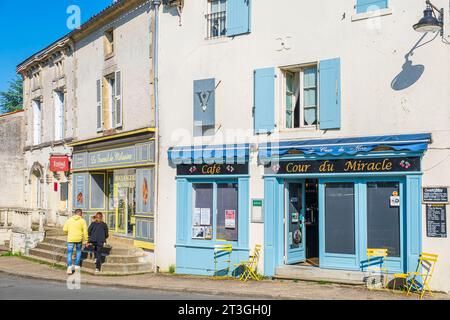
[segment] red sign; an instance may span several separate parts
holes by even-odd
[[[58,172],[59,171],[65,172],[69,171],[69,160],[68,156],[51,156],[50,159],[50,171],[54,172]]]

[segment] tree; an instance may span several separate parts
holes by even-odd
[[[23,109],[23,80],[18,74],[15,79],[9,81],[9,88],[5,91],[0,92],[0,113],[6,113],[15,111]]]

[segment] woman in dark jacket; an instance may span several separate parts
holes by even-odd
[[[102,255],[101,254],[102,250],[107,238],[109,237],[107,224],[103,222],[103,216],[101,212],[97,212],[94,217],[94,221],[90,225],[88,229],[89,243],[93,245],[93,249],[95,254],[96,262],[96,273],[100,272],[101,266],[102,261],[101,260]]]

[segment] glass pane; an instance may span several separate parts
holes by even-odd
[[[132,234],[133,230],[133,226],[131,224],[131,217],[135,215],[135,211],[136,203],[135,199],[136,185],[136,169],[123,169],[119,170],[114,170],[113,175],[114,186],[113,187],[113,192],[114,198],[113,203],[117,218],[117,231],[127,234]]]
[[[348,254],[355,254],[355,206],[354,183],[327,183],[325,189],[325,250],[327,253]]]
[[[288,242],[290,249],[300,248],[303,240],[301,220],[300,214],[302,210],[302,205],[303,201],[302,196],[302,184],[296,183],[290,183],[289,186],[288,210],[289,228],[289,242]]]
[[[399,182],[374,182],[367,184],[367,226],[368,248],[387,248],[389,256],[400,257],[400,206],[391,206],[391,196],[399,195]]]
[[[316,87],[316,80],[317,68],[315,67],[311,67],[309,68],[305,68],[304,71],[304,88],[307,88]]]
[[[212,228],[213,220],[212,222],[213,202],[213,183],[206,183],[204,184],[193,184],[193,197],[192,220],[192,237],[195,239],[212,239]]]
[[[293,74],[287,72],[286,77],[286,128],[292,128],[292,116],[293,112],[292,108],[293,102],[293,82],[294,84]]]
[[[312,106],[316,106],[317,104],[317,100],[316,89],[305,89],[304,92],[304,105],[305,107]]]
[[[230,241],[238,241],[238,183],[222,183],[217,185],[217,232],[216,239],[220,239]]]
[[[317,124],[317,115],[316,108],[309,108],[304,110],[304,125],[313,125]]]

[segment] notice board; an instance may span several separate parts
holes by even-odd
[[[432,237],[445,238],[447,237],[446,224],[446,204],[426,204],[426,215],[427,233],[427,237]]]

